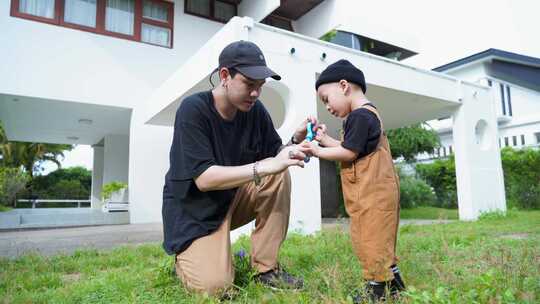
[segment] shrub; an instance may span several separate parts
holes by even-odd
[[[19,193],[24,189],[26,185],[29,180],[29,176],[20,169],[18,168],[14,168],[0,167],[0,204],[3,204],[13,206],[18,193]]]
[[[509,207],[516,207],[524,209],[540,209],[540,150],[530,149],[532,148],[515,150],[508,147],[501,150],[501,157],[504,175],[507,201]]]
[[[114,181],[110,183],[104,185],[102,189],[102,199],[105,200],[111,197],[112,194],[117,191],[127,188],[127,184],[126,184],[122,182]]]
[[[411,208],[419,206],[431,206],[436,205],[436,201],[437,199],[434,191],[432,187],[427,184],[424,180],[410,176],[404,176],[400,178],[400,206],[403,208]]]
[[[504,176],[507,204],[509,208],[515,207],[523,209],[540,209],[540,150],[528,148],[524,149],[513,149],[508,147],[501,150],[501,157]],[[431,185],[434,189],[437,197],[439,207],[457,207],[457,193],[454,158],[453,156],[445,160],[438,160],[431,164],[417,164],[416,169],[417,174]]]
[[[434,206],[446,208],[457,208],[457,189],[455,171],[455,166],[454,157],[452,156],[444,160],[437,160],[430,164],[416,164],[416,173],[429,184],[434,188],[437,200]]]
[[[56,184],[52,186],[49,190],[50,195],[54,195],[54,199],[88,199],[89,193],[81,184],[79,180],[59,180]]]

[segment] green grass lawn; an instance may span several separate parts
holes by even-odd
[[[7,207],[5,206],[0,204],[0,212],[3,212],[8,211],[13,209],[9,207]]]
[[[401,209],[400,214],[400,218],[405,219],[435,219],[454,220],[458,219],[458,209],[449,209],[433,207],[423,206],[407,209]]]
[[[538,303],[540,299],[540,211],[523,212],[513,211],[507,216],[489,215],[476,222],[456,222],[451,224],[402,227],[399,235],[398,252],[401,259],[400,267],[410,290],[402,297],[402,303]],[[25,256],[16,260],[0,260],[0,303],[214,303],[217,299],[187,293],[176,278],[171,275],[172,258],[165,255],[159,245],[145,245],[136,247],[124,247],[109,251],[84,250],[68,256],[61,255],[48,258],[35,255]],[[274,292],[252,282],[244,265],[237,275],[238,294],[233,303],[350,303],[349,291],[362,285],[361,267],[352,253],[349,236],[339,230],[329,230],[312,236],[290,235],[281,249],[281,262],[288,271],[304,277],[307,287],[301,292]],[[234,244],[234,251],[249,249],[249,240],[244,238]]]

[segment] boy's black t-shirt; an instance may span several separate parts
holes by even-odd
[[[250,112],[238,111],[233,121],[225,121],[215,109],[212,91],[207,91],[192,95],[184,99],[176,114],[173,139],[170,154],[170,168],[165,177],[162,212],[164,231],[164,249],[169,254],[179,253],[186,249],[194,239],[210,234],[222,223],[237,189],[201,192],[193,180],[211,166],[215,165],[226,166],[238,166],[275,156],[283,142],[275,130],[269,114],[258,99]]]
[[[352,111],[348,116],[344,123],[343,130],[344,128],[344,137],[342,143],[343,147],[358,153],[357,159],[359,159],[370,154],[376,149],[381,133],[380,121],[374,113],[367,109],[363,108],[359,108]],[[374,107],[371,103],[367,104]]]

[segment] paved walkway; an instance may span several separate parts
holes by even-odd
[[[101,249],[105,249],[112,248],[124,245],[134,245],[146,243],[161,243],[163,236],[161,223],[154,223],[152,224],[138,224],[97,226],[87,227],[48,229],[38,230],[28,230],[0,232],[0,257],[16,257],[28,253],[33,252],[48,256],[61,253],[71,254],[78,249],[86,249],[90,248]]]
[[[124,245],[136,245],[146,243],[161,243],[163,238],[162,223],[154,223],[152,224],[140,224],[97,226],[89,227],[67,228],[0,232],[0,257],[14,258],[29,253],[33,252],[48,256],[62,253],[69,254],[73,253],[76,249],[108,249]],[[338,227],[348,231],[349,224],[348,219],[323,219],[323,229],[330,229]],[[433,220],[401,220],[401,225],[413,224],[416,225],[421,225],[452,222],[453,221]]]
[[[349,218],[342,218],[338,219],[332,218],[323,218],[322,223],[323,229],[340,228],[348,232],[350,223],[349,222]],[[439,220],[411,219],[400,219],[400,226],[409,225],[422,225],[441,224],[445,224],[454,222],[457,220]]]

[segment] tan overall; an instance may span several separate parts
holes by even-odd
[[[368,104],[361,107],[374,113],[381,123],[381,135],[377,146],[374,152],[353,162],[341,162],[341,177],[345,206],[351,220],[351,236],[353,248],[363,266],[363,276],[365,280],[372,280],[380,282],[395,278],[389,266],[397,263],[395,252],[397,233],[399,222],[399,178],[395,171],[387,138],[384,132],[382,121],[376,109]]]

